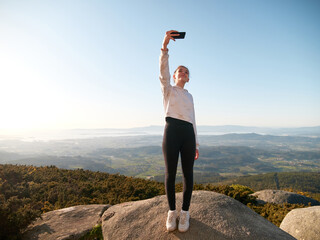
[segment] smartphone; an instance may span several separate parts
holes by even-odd
[[[185,37],[186,32],[171,32],[174,34],[180,34],[177,36],[171,36],[175,39],[184,39]]]

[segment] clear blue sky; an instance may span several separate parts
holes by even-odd
[[[148,0],[81,1],[77,0],[33,1],[0,0],[0,129],[8,131],[20,129],[95,128],[123,128],[165,124],[159,78],[158,62],[161,45],[165,32],[172,29],[187,32],[186,39],[169,43],[170,65],[171,72],[178,64],[189,66],[191,78],[186,87],[194,96],[197,125],[234,125],[280,127],[316,126],[320,124],[320,1],[270,0],[204,0],[200,1]]]

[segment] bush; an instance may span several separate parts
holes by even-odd
[[[31,200],[26,198],[20,200],[17,196],[11,197],[7,200],[1,194],[0,207],[0,239],[12,239],[12,240],[21,238],[22,230],[24,229],[38,217],[42,214],[40,211],[33,209],[31,204]]]
[[[247,206],[274,224],[279,227],[282,221],[287,214],[287,213],[296,208],[301,208],[306,207],[302,204],[287,204],[289,203],[279,204],[267,203],[263,205],[254,205],[250,203]]]
[[[101,224],[97,225],[88,233],[79,239],[80,240],[103,240],[103,237],[101,225],[99,225]]]
[[[204,190],[217,192],[231,197],[239,201],[245,205],[249,203],[256,204],[256,197],[249,195],[254,192],[253,191],[253,190],[245,186],[239,185],[230,185],[232,186],[224,185],[218,185],[218,186],[210,184],[205,185],[199,184],[195,184],[194,189],[197,190]]]

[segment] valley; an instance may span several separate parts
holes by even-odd
[[[164,165],[161,145],[162,135],[138,135],[134,136],[101,137],[44,141],[25,141],[14,139],[0,141],[0,164],[15,164],[41,166],[55,166],[66,169],[80,169],[112,173],[118,173],[123,175],[163,181],[164,177]],[[194,165],[195,181],[199,183],[223,181],[232,177],[252,175],[271,172],[320,172],[320,138],[299,136],[283,136],[265,135],[253,133],[246,134],[200,135],[200,156]],[[177,182],[181,180],[181,168],[178,168]]]

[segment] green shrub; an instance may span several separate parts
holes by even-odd
[[[92,230],[88,233],[79,239],[80,240],[103,240],[103,236],[102,231],[101,224],[97,224],[99,225],[94,226]]]
[[[42,214],[39,210],[36,210],[32,207],[31,200],[26,198],[20,199],[15,196],[9,198],[9,199],[5,200],[4,195],[0,195],[0,220],[1,218],[0,225],[0,239],[10,239],[12,240],[21,238],[22,230],[24,229],[38,217]]]
[[[215,185],[209,184],[205,185],[199,184],[195,184],[194,187],[195,190],[204,190],[217,192],[231,197],[237,200],[246,205],[246,204],[250,203],[255,204],[256,202],[256,197],[249,195],[254,192],[249,188],[245,186],[239,185],[230,185],[232,186],[224,185]]]
[[[254,205],[250,203],[247,206],[274,224],[279,227],[282,221],[287,214],[287,213],[296,208],[301,208],[306,207],[302,204],[287,204],[289,203],[279,204],[267,203],[263,205]]]

